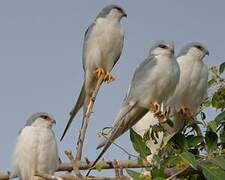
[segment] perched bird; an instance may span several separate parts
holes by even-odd
[[[208,69],[202,60],[207,55],[209,55],[209,52],[205,46],[198,42],[192,42],[185,45],[178,55],[177,58],[181,73],[180,74],[180,81],[173,95],[169,99],[165,105],[171,108],[172,112],[176,112],[180,110],[183,115],[190,118],[195,116],[197,111],[199,107],[207,96],[208,76]]]
[[[11,176],[17,175],[19,178],[19,180],[39,180],[42,178],[34,177],[36,172],[46,174],[53,174],[57,167],[59,160],[57,145],[54,133],[52,127],[56,122],[52,116],[47,113],[44,113],[35,113],[30,117],[22,130],[21,129],[17,138],[16,145],[12,157],[12,171]]]
[[[124,32],[121,26],[120,21],[123,17],[127,17],[126,13],[120,6],[116,5],[108,5],[101,10],[94,22],[90,25],[85,34],[83,46],[83,59],[84,79],[80,94],[76,103],[70,113],[70,117],[65,129],[60,140],[61,141],[65,135],[73,119],[83,105],[83,111],[85,114],[93,92],[97,84],[99,78],[102,76],[104,77],[104,81],[110,82],[115,79],[110,73],[112,69],[120,57],[123,48],[124,36]]]
[[[118,114],[115,119],[108,137],[105,141],[98,146],[98,148],[104,146],[102,151],[93,164],[93,167],[104,153],[107,150],[114,140],[120,136],[140,120],[149,110],[153,111],[155,116],[161,118],[161,114],[160,107],[161,103],[169,97],[174,91],[179,80],[179,67],[174,57],[174,46],[172,43],[164,41],[159,41],[152,47],[148,56],[144,62],[137,68],[135,72],[129,89],[127,95],[123,101],[122,106]]]
[[[202,60],[206,56],[204,55],[209,55],[209,52],[205,46],[198,42],[193,42],[187,44],[180,52],[177,57],[177,59],[180,69],[180,80],[173,95],[167,101],[165,109],[170,107],[171,111],[170,119],[173,123],[173,127],[165,126],[164,128],[167,134],[175,133],[181,131],[191,118],[195,118],[198,109],[207,95],[208,69]],[[148,112],[139,122],[134,125],[133,129],[139,134],[143,136],[145,132],[149,130],[150,125],[154,125],[160,122],[154,117],[152,112]],[[163,140],[163,134],[161,131],[159,134],[158,143],[154,144],[152,139],[151,139],[145,143],[149,148],[153,154],[157,154],[159,150]]]

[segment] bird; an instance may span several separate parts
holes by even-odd
[[[204,57],[210,54],[208,50],[202,43],[198,42],[190,42],[185,45],[181,50],[177,56],[177,60],[180,68],[180,81],[173,95],[167,100],[166,106],[170,108],[172,112],[180,112],[182,116],[189,118],[195,118],[196,114],[199,107],[207,96],[208,84],[208,69],[207,65],[203,61]]]
[[[172,112],[171,112],[169,117],[173,124],[173,127],[163,125],[165,132],[159,132],[159,135],[157,139],[157,144],[153,143],[153,139],[149,139],[146,144],[151,151],[152,155],[157,154],[162,144],[164,136],[174,133],[180,132],[188,122],[188,119],[195,118],[199,108],[205,98],[207,98],[208,69],[206,64],[204,64],[203,60],[206,55],[209,55],[209,51],[204,45],[199,42],[192,42],[185,45],[178,54],[176,58],[178,62],[180,69],[180,80],[173,94],[167,101],[164,108],[166,112],[169,107]],[[145,132],[149,130],[150,125],[160,124],[159,123],[158,119],[154,117],[152,112],[149,111],[140,121],[133,126],[133,128],[139,135],[143,136]]]
[[[88,105],[91,99],[92,94],[97,84],[99,78],[102,76],[104,81],[109,83],[115,79],[110,72],[120,58],[122,52],[124,41],[124,31],[122,27],[120,22],[123,17],[127,17],[127,15],[123,9],[119,5],[111,4],[103,8],[94,21],[89,27],[86,31],[83,44],[83,56],[82,58],[84,74],[84,79],[82,87],[78,98],[75,105],[70,112],[70,117],[65,128],[60,140],[61,142],[64,137],[69,127],[79,110],[83,107],[83,112],[84,114],[87,110]]]
[[[103,149],[92,165],[93,168],[97,162],[102,156],[112,143],[116,139],[124,133],[135,124],[150,110],[154,113],[155,116],[161,119],[161,102],[168,98],[172,93],[174,91],[179,80],[179,67],[177,62],[174,56],[174,44],[168,41],[157,41],[151,48],[148,56],[139,66],[135,71],[127,94],[123,101],[122,105],[112,125],[112,127],[107,139],[102,142],[97,148],[103,147]],[[91,168],[87,174],[88,176],[91,170]]]
[[[48,113],[44,112],[39,112],[34,114],[29,118],[24,127],[20,130],[17,138],[16,143],[12,156],[12,169],[11,176],[18,176],[20,180],[40,180],[43,178],[35,177],[35,173],[39,173],[48,174],[52,175],[55,171],[59,163],[58,149],[56,139],[52,127],[56,122],[52,115]]]

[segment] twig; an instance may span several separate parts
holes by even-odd
[[[174,178],[180,174],[182,173],[190,167],[187,167],[177,172],[171,176],[166,179],[166,180],[170,180]]]
[[[123,180],[130,180],[130,178],[126,176],[122,176],[118,177],[118,176],[112,178],[106,177],[91,177],[85,178],[87,177],[80,178],[75,176],[69,175],[56,176],[54,176],[46,174],[41,174],[37,173],[34,175],[42,178],[43,178],[47,180],[82,180],[80,179],[85,180],[114,180],[118,179]]]
[[[6,173],[0,172],[0,180],[8,180],[10,175],[10,173],[8,172]]]
[[[61,177],[57,177],[52,175],[46,174],[35,173],[35,176],[43,178],[47,180],[63,180],[63,178]]]
[[[89,120],[90,115],[92,111],[95,100],[96,97],[100,87],[103,81],[104,77],[102,74],[98,80],[97,84],[90,100],[89,104],[87,108],[87,110],[84,115],[81,128],[80,131],[78,140],[77,145],[77,151],[75,160],[78,161],[82,160],[81,159],[82,154],[83,144],[85,137],[86,132]]]
[[[120,149],[130,157],[132,157],[139,158],[139,157],[130,153],[124,148],[120,145],[114,142],[111,143]],[[109,140],[109,138],[105,135],[102,133],[101,135],[107,140]]]
[[[74,172],[78,177],[82,177],[81,173],[80,173],[78,161],[77,163],[76,160],[75,160],[73,155],[71,151],[64,151],[68,159],[69,159],[72,166],[72,170],[70,171],[74,170]]]

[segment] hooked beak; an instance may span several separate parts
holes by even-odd
[[[56,124],[56,122],[53,118],[52,120],[52,124]]]
[[[209,56],[209,51],[207,49],[206,54],[207,55]]]
[[[124,17],[126,17],[127,19],[127,15],[124,11],[123,16]]]
[[[171,53],[174,54],[175,53],[174,49],[171,49]]]

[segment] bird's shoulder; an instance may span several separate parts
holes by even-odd
[[[136,68],[132,81],[132,84],[139,80],[142,77],[146,71],[146,70],[150,71],[151,69],[156,63],[157,58],[154,56],[152,55],[148,57]]]
[[[84,37],[84,42],[88,39],[96,23],[94,22],[86,29]]]

